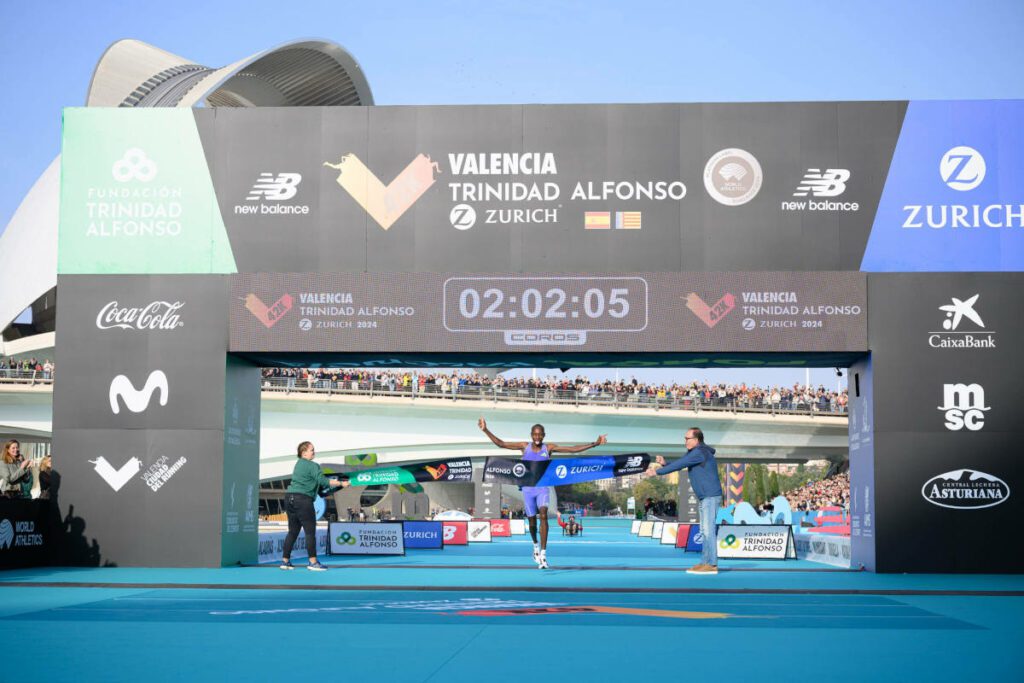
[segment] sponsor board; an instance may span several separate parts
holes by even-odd
[[[651,533],[652,538],[660,541],[665,523],[662,521],[655,521]]]
[[[681,523],[677,525],[675,541],[675,547],[684,549],[684,552],[687,547],[687,543],[690,534],[691,524]]]
[[[471,520],[468,524],[468,540],[470,543],[485,542],[492,542],[490,520]]]
[[[638,537],[652,537],[655,522],[646,520],[641,522],[638,532]]]
[[[995,476],[969,469],[961,469],[938,475],[927,481],[922,488],[921,492],[926,501],[941,507],[965,510],[993,507],[1006,501],[1010,496],[1010,489],[1006,482]]]
[[[405,548],[438,549],[443,548],[444,542],[443,536],[444,532],[443,523],[439,521],[403,521],[403,535]]]
[[[631,526],[630,533],[636,535],[634,534],[638,534],[641,526],[641,520],[632,520]]]
[[[50,501],[7,499],[0,499],[0,568],[38,566],[48,563],[47,551],[50,540],[50,525],[49,521]]]
[[[568,347],[581,352],[618,352],[627,347],[638,352],[705,352],[709,347],[723,352],[866,351],[866,278],[861,272],[639,272],[610,276],[581,273],[560,275],[516,274],[467,275],[459,273],[242,273],[233,278],[230,317],[230,350],[236,352],[333,352],[342,347],[352,353],[403,353],[438,347],[461,352],[492,352],[498,349],[563,350]]]
[[[283,556],[284,541],[287,533],[284,529],[280,531],[261,531],[258,536],[257,560],[260,564],[280,561]],[[316,546],[318,554],[329,554],[327,546],[328,530],[326,526],[317,526],[316,535]],[[305,537],[305,532],[301,530],[292,550],[291,559],[293,560],[307,557]]]
[[[798,534],[794,536],[794,540],[797,556],[800,559],[823,563],[838,567],[851,568],[851,537],[837,536],[817,533],[815,534]]]
[[[446,521],[442,521],[442,539],[444,545],[468,545],[468,521]]]
[[[792,529],[789,525],[720,525],[717,532],[717,553],[720,558],[768,559],[796,559],[796,554]]]
[[[945,315],[941,325],[942,331],[934,330],[928,332],[928,344],[931,348],[950,349],[996,349],[996,331],[985,328],[985,323],[975,307],[980,297],[980,292],[962,300],[956,297],[950,297],[950,303],[937,306]]]
[[[506,519],[490,519],[491,535],[493,537],[512,537],[510,520]]]
[[[685,551],[688,552],[701,552],[704,541],[704,537],[700,530],[699,524],[691,524],[689,530],[689,532],[687,537]]]
[[[936,408],[944,414],[945,419],[944,426],[951,431],[960,431],[965,428],[970,431],[978,431],[984,428],[985,419],[984,412],[990,410],[990,406],[985,406],[985,392],[983,387],[976,383],[967,384],[961,383],[943,384],[943,404]]]
[[[660,537],[660,543],[664,545],[670,545],[675,544],[679,525],[678,523],[665,523]]]
[[[521,519],[511,519],[510,522],[510,529],[512,535],[525,535],[527,532],[526,524],[525,520]]]
[[[332,555],[405,555],[405,548],[402,522],[379,522],[375,523],[343,522],[333,522],[329,524],[328,552]]]

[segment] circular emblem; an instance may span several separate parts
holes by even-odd
[[[755,321],[751,318],[745,318],[742,322],[742,326],[744,330],[749,331],[753,330],[755,327]]]
[[[309,318],[304,318],[299,321],[300,330],[305,331],[309,331],[312,327],[312,322]]]
[[[738,206],[751,201],[759,192],[763,178],[761,166],[756,158],[744,150],[736,148],[728,148],[718,152],[709,159],[704,170],[704,181],[705,187],[710,196],[720,203],[729,206]]]
[[[567,475],[567,468],[563,465],[558,465],[555,470],[556,476],[561,479],[564,479]]]
[[[957,146],[947,151],[943,156],[940,162],[940,175],[945,183],[952,189],[959,191],[968,191],[977,187],[984,179],[986,172],[986,163],[979,151],[967,146]]]
[[[467,230],[473,227],[477,219],[477,215],[474,208],[466,204],[459,204],[452,208],[449,216],[452,226],[458,230],[463,231]]]
[[[356,538],[351,534],[347,532],[343,532],[335,538],[336,542],[340,544],[354,545],[356,542]]]
[[[517,463],[513,466],[512,471],[513,475],[517,477],[521,477],[525,475],[527,471],[526,466],[521,463]]]

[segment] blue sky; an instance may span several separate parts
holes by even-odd
[[[1024,98],[1024,40],[1024,2],[1017,0],[809,3],[792,1],[584,2],[575,0],[524,2],[386,2],[221,0],[216,2],[81,2],[69,0],[30,3],[0,2],[0,82],[3,143],[0,153],[0,228],[2,232],[26,192],[59,151],[61,108],[82,105],[94,66],[108,45],[121,38],[136,38],[209,66],[221,66],[276,44],[304,37],[322,37],[344,45],[363,64],[378,104],[655,102]]]

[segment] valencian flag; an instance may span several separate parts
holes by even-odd
[[[622,455],[600,456],[534,461],[515,459],[489,457],[485,464],[483,481],[488,482],[506,483],[522,486],[558,486],[643,473],[650,464],[650,455],[646,453],[632,453]]]
[[[392,484],[404,485],[419,482],[433,482],[472,481],[472,459],[463,458],[370,469],[348,475],[352,486],[368,486]]]

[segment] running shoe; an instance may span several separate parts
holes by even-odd
[[[292,570],[296,567],[289,561],[282,561],[278,569],[285,570]]]
[[[718,571],[717,566],[704,564],[693,567],[686,572],[689,574],[712,575],[717,575]]]
[[[329,568],[324,565],[318,561],[319,562],[307,564],[307,569],[314,571],[325,571]]]
[[[538,567],[540,569],[549,569],[549,566],[547,562],[546,558],[541,558],[539,562]]]
[[[540,551],[536,548],[534,548],[533,553],[533,560],[538,566],[541,562]]]

